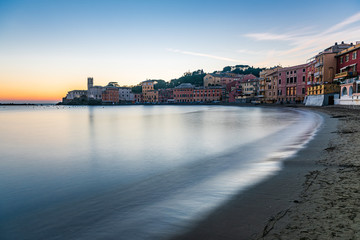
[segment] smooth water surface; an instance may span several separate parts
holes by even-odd
[[[294,153],[311,138],[321,123],[321,117],[313,113],[284,109],[212,106],[110,106],[106,107],[22,106],[0,106],[0,213],[0,239],[157,239],[166,238],[185,229],[235,194],[281,169],[281,160]]]

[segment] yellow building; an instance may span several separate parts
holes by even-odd
[[[143,102],[148,103],[157,103],[159,98],[159,96],[158,91],[154,89],[154,85],[156,84],[156,81],[149,80],[147,81],[142,82],[142,90]]]
[[[326,83],[328,84],[323,84],[319,85],[309,86],[307,91],[308,93],[308,95],[321,95],[335,93],[339,93],[340,91],[340,87],[338,84]]]
[[[282,68],[278,66],[268,69],[266,69],[260,72],[259,93],[259,100],[262,102],[271,103],[275,103],[277,100],[277,92],[278,92],[277,88],[278,84],[277,85],[278,79],[278,70]]]
[[[221,81],[222,75],[218,74],[208,74],[204,76],[204,87],[213,86],[219,86],[221,85]]]

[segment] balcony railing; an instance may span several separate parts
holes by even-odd
[[[314,77],[318,77],[322,75],[322,73],[320,72],[315,72],[314,75]]]
[[[317,68],[323,65],[323,62],[318,62],[315,64],[315,68]]]

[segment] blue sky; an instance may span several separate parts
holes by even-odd
[[[185,71],[203,69],[207,72],[219,70],[228,65],[245,64],[262,67],[280,64],[284,66],[304,63],[307,59],[336,41],[360,41],[360,1],[353,0],[335,1],[211,1],[89,1],[56,1],[13,1],[0,0],[0,84],[7,87],[7,93],[23,88],[20,94],[31,95],[26,89],[30,89],[37,94],[46,94],[64,95],[68,89],[85,88],[87,76],[93,76],[96,84],[104,85],[110,81],[117,81],[122,85],[131,85],[147,79],[161,79],[168,80],[181,76]],[[0,100],[5,93],[0,91]],[[31,89],[36,85],[38,90]]]

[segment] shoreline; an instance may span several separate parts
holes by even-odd
[[[292,229],[288,235],[283,232],[284,228],[288,227],[288,221],[284,220],[293,213],[293,210],[302,204],[304,190],[308,189],[310,179],[324,168],[319,162],[323,157],[325,149],[329,149],[329,143],[335,141],[339,118],[333,118],[327,108],[311,108],[300,106],[299,109],[310,110],[323,116],[323,124],[309,143],[294,156],[284,160],[283,169],[276,175],[240,193],[216,209],[185,232],[170,239],[235,239],[283,239],[299,239],[300,234]],[[306,221],[304,218],[299,221]]]

